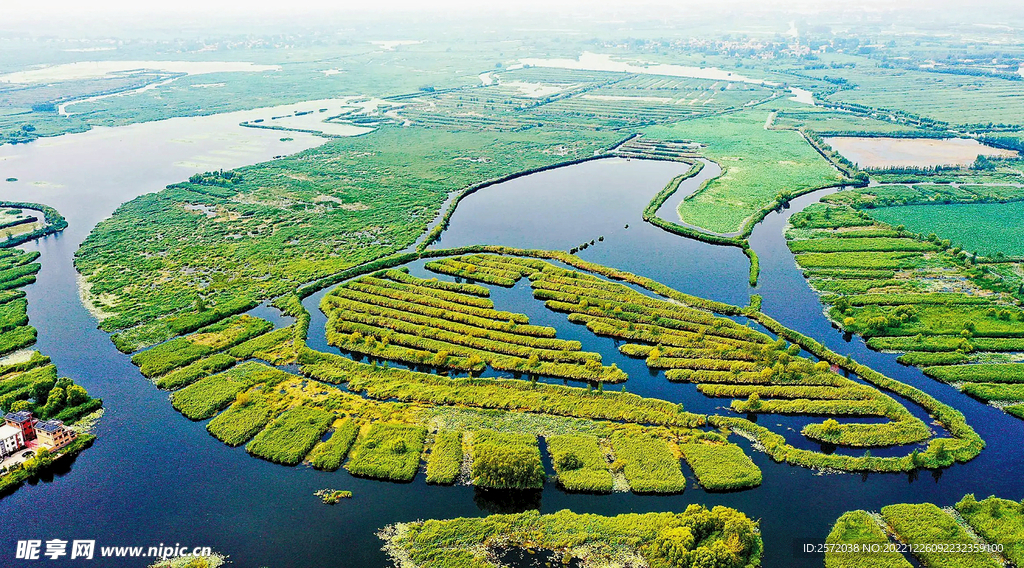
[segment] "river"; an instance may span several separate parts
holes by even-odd
[[[564,249],[595,240],[579,257],[653,278],[684,292],[742,305],[752,292],[762,294],[766,313],[893,377],[916,386],[961,410],[990,445],[975,461],[940,472],[890,475],[818,474],[808,469],[777,464],[738,440],[765,473],[762,487],[736,493],[707,493],[700,489],[686,464],[687,490],[676,496],[586,495],[565,493],[549,482],[542,491],[511,494],[426,485],[423,474],[406,484],[373,481],[301,467],[284,467],[247,456],[243,448],[229,448],[172,409],[166,393],[155,388],[114,347],[79,301],[72,255],[93,226],[122,202],[212,167],[234,167],[317,144],[321,140],[298,133],[282,143],[275,132],[237,127],[238,119],[221,116],[172,120],[76,134],[22,146],[0,148],[0,177],[17,177],[22,181],[0,185],[0,198],[44,202],[68,216],[69,229],[23,248],[42,251],[39,281],[27,287],[31,323],[39,329],[38,349],[51,356],[60,370],[105,400],[106,414],[97,429],[98,442],[53,479],[25,487],[0,501],[5,528],[0,535],[0,559],[11,566],[17,539],[95,539],[98,546],[175,544],[212,547],[243,567],[371,567],[388,565],[374,532],[393,522],[537,509],[545,513],[566,509],[604,514],[650,511],[682,511],[689,503],[732,506],[760,520],[766,547],[764,567],[821,566],[821,557],[793,557],[793,545],[823,537],[841,512],[857,508],[876,510],[889,503],[930,501],[949,506],[967,492],[1021,499],[1022,490],[1011,472],[1022,471],[1024,456],[1020,422],[895,362],[895,355],[871,352],[857,337],[848,340],[825,319],[816,295],[805,284],[781,235],[788,216],[818,199],[822,192],[797,198],[791,207],[769,215],[755,230],[750,242],[761,258],[761,285],[753,290],[747,284],[747,259],[738,248],[713,246],[673,235],[641,221],[643,207],[670,179],[687,168],[677,163],[609,158],[530,175],[480,190],[462,200],[436,248],[478,243]],[[692,385],[671,384],[639,362],[619,355],[612,340],[597,338],[531,299],[526,281],[509,290],[494,289],[496,307],[527,312],[532,322],[555,326],[560,337],[578,339],[630,373],[627,390],[682,402],[692,411],[723,412],[729,401],[702,397]],[[758,420],[808,448],[797,432],[806,419],[763,416]],[[309,346],[329,350],[323,339],[324,317],[316,307],[322,292],[304,301],[313,316]],[[312,495],[323,488],[351,490],[355,497],[329,508]],[[685,181],[662,213],[669,219],[680,198],[716,171]],[[149,560],[103,559],[103,566],[147,566]],[[417,262],[412,273],[425,274]]]

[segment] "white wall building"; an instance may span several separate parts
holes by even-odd
[[[9,456],[23,447],[24,443],[23,435],[20,429],[6,425],[0,426],[0,459],[5,458]]]

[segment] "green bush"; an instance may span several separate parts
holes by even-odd
[[[246,451],[250,454],[277,463],[288,465],[295,465],[301,462],[328,429],[334,420],[334,414],[319,408],[306,406],[297,406],[286,411],[276,418],[269,426],[254,437],[246,446]]]
[[[470,327],[474,329],[489,330],[539,338],[555,338],[555,329],[551,327],[522,324],[508,320],[499,320],[435,308],[409,302],[402,302],[349,290],[340,287],[325,296],[321,303],[321,309],[327,314],[336,309],[344,309],[415,324],[437,326],[450,331],[462,331]]]
[[[450,282],[438,280],[433,278],[429,279],[423,279],[412,276],[400,270],[393,270],[388,270],[384,273],[387,278],[393,281],[454,292],[465,294],[473,295],[486,298],[490,296],[490,290],[485,287],[471,284]]]
[[[953,365],[966,362],[969,358],[967,355],[961,352],[939,352],[918,351],[905,353],[896,359],[902,364],[919,366],[936,365]]]
[[[234,357],[224,354],[217,354],[201,359],[181,368],[175,370],[159,378],[155,383],[159,388],[171,390],[186,386],[202,378],[229,368],[237,362]]]
[[[927,375],[948,382],[1014,383],[1024,383],[1024,363],[1012,363],[1008,364],[979,364],[927,367],[921,370]]]
[[[811,252],[818,253],[851,252],[915,252],[934,251],[939,248],[932,243],[906,238],[876,237],[848,237],[846,238],[816,238],[794,241],[789,244],[791,251],[798,254]]]
[[[333,433],[329,439],[316,445],[308,457],[310,463],[314,468],[327,471],[334,471],[339,468],[347,456],[359,432],[359,425],[350,419],[344,419],[340,425],[336,426]]]
[[[1003,545],[1003,555],[1018,567],[1024,565],[1024,506],[1019,502],[991,497],[979,502],[970,494],[956,504],[956,509],[977,533],[989,543]]]
[[[902,504],[883,507],[881,511],[885,520],[907,544],[914,545],[941,544],[964,545],[972,545],[973,541],[965,530],[947,513],[933,504]],[[924,565],[931,567],[956,568],[1000,568],[1001,564],[985,553],[952,553],[941,551],[929,551],[925,546],[913,552]]]
[[[207,425],[208,432],[221,441],[230,446],[237,446],[248,441],[265,427],[270,420],[272,411],[271,406],[261,398],[254,397],[247,401],[236,400],[229,409],[216,416]]]
[[[480,308],[489,309],[494,307],[493,301],[488,298],[473,294],[468,294],[435,285],[420,285],[431,281],[423,280],[407,275],[404,281],[398,281],[391,278],[379,278],[374,275],[363,277],[353,283],[352,288],[358,290],[364,289],[359,285],[373,286],[377,289],[384,288],[404,292],[415,295],[425,295],[451,302]]]
[[[295,334],[295,330],[293,326],[289,326],[254,337],[229,349],[226,353],[234,358],[241,359],[260,358],[275,363],[274,358],[271,354],[274,350],[286,342],[292,340]]]
[[[187,417],[193,420],[203,420],[212,416],[232,402],[245,386],[241,383],[225,379],[222,375],[216,375],[202,379],[171,394],[172,406]]]
[[[268,321],[245,314],[229,317],[200,329],[193,334],[189,335],[188,339],[194,343],[204,345],[218,351],[229,348],[266,333],[273,329],[273,324]]]
[[[247,362],[221,373],[200,380],[171,394],[172,406],[188,418],[198,420],[209,418],[235,400],[238,393],[256,384],[265,383],[268,388],[294,376],[290,374],[255,362]]]
[[[595,436],[577,435],[546,436],[547,449],[551,456],[559,485],[567,490],[603,493],[611,492],[613,488],[613,478],[606,459]]]
[[[36,342],[37,332],[35,328],[30,326],[20,326],[0,334],[0,356],[10,353],[29,346]]]
[[[685,487],[685,478],[681,472],[679,460],[674,454],[665,440],[643,432],[616,432],[611,439],[616,461],[621,464],[622,470],[634,493],[680,493]],[[613,469],[617,465],[613,463]]]
[[[0,332],[6,332],[18,327],[23,326],[28,324],[27,308],[28,302],[24,299],[14,299],[16,300],[0,303]]]
[[[836,522],[826,539],[826,544],[837,546],[832,549],[827,549],[825,555],[825,568],[911,568],[911,564],[898,552],[886,552],[870,553],[841,551],[841,545],[889,545],[889,538],[871,515],[863,510],[846,512]]]
[[[849,252],[847,253],[805,253],[797,255],[796,259],[799,266],[806,269],[825,268],[884,269],[897,269],[914,268],[923,262],[921,254],[906,252]]]
[[[626,421],[636,423],[693,427],[704,425],[704,417],[683,411],[680,405],[657,399],[647,398],[624,392],[600,392],[579,388],[545,384],[531,384],[525,381],[504,379],[464,378],[451,379],[434,375],[398,369],[386,369],[345,360],[336,362],[349,376],[349,390],[377,399],[387,399],[443,405],[459,404],[481,408],[516,410],[527,408],[534,412],[582,418]]]
[[[533,489],[542,487],[545,476],[536,437],[532,435],[481,430],[472,435],[472,476],[474,485],[488,488],[511,489]]]
[[[345,466],[348,471],[354,475],[380,479],[399,481],[411,481],[417,472],[426,434],[425,427],[409,425],[382,423],[374,423],[362,439],[358,441],[351,458]]]
[[[427,483],[440,484],[453,484],[460,473],[464,457],[462,440],[464,434],[460,431],[443,431],[435,434],[433,443],[430,447],[430,452],[427,457]]]
[[[759,566],[763,547],[756,523],[734,509],[718,506],[711,510],[691,504],[683,513],[626,514],[613,517],[573,513],[566,510],[543,516],[536,511],[507,515],[492,515],[488,517],[422,521],[398,525],[398,530],[386,531],[387,548],[422,568],[484,567],[493,565],[492,549],[510,545],[556,551],[586,550],[588,558],[631,558],[653,568],[668,568],[682,566],[709,566],[734,568]]]
[[[1024,384],[1002,384],[980,383],[966,383],[962,385],[962,391],[972,396],[987,401],[1001,401],[1005,402],[1024,401]]]
[[[162,374],[172,369],[189,364],[213,352],[213,348],[202,345],[197,345],[185,338],[176,338],[158,345],[146,351],[139,352],[132,357],[132,362],[140,367],[140,372],[147,377],[151,377]]]
[[[738,445],[732,444],[721,445],[698,443],[680,444],[684,458],[693,470],[699,483],[707,490],[732,490],[760,486],[762,479],[761,471]]]
[[[499,286],[510,287],[523,276],[517,272],[507,271],[463,262],[457,259],[441,259],[426,263],[425,267],[429,270],[440,273]]]
[[[365,279],[360,279],[345,284],[334,291],[347,290],[376,297],[389,299],[394,302],[419,304],[428,307],[490,319],[506,321],[513,321],[519,324],[528,324],[529,320],[526,315],[473,306],[447,300],[440,296],[440,294],[452,294],[433,289],[430,294],[422,293],[426,290],[414,291],[395,290],[389,287],[367,283]]]

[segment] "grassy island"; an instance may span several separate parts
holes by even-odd
[[[847,512],[837,521],[826,542],[834,547],[824,555],[826,568],[855,568],[879,566],[887,568],[907,568],[911,565],[907,558],[912,554],[924,568],[999,567],[1009,561],[1016,565],[1024,559],[1024,507],[1021,503],[991,496],[981,502],[971,493],[953,506],[942,508],[932,503],[888,505],[881,509],[881,514],[858,511]]]
[[[549,515],[540,515],[533,511],[517,514],[404,523],[388,527],[379,534],[385,542],[385,549],[394,559],[402,559],[403,565],[421,568],[439,568],[451,566],[496,567],[492,554],[505,550],[520,548],[550,552],[553,560],[567,564],[574,559],[590,565],[618,565],[640,561],[653,568],[667,568],[671,566],[716,566],[740,568],[754,568],[760,565],[763,547],[757,524],[739,511],[719,506],[710,510],[698,505],[691,505],[682,513],[629,514],[612,517],[578,514],[565,510]]]
[[[898,457],[859,457],[797,449],[779,434],[739,416],[694,414],[672,402],[604,389],[598,355],[584,352],[578,342],[559,339],[553,328],[531,324],[524,315],[497,309],[485,285],[414,277],[401,270],[367,268],[323,296],[329,340],[352,353],[373,355],[369,363],[304,347],[308,319],[297,302],[284,298],[276,303],[298,316],[295,325],[272,331],[250,316],[233,316],[139,354],[168,354],[141,362],[169,361],[156,383],[171,390],[172,404],[190,419],[211,419],[207,430],[227,444],[246,445],[252,455],[288,465],[305,461],[323,470],[345,469],[370,478],[411,481],[425,460],[428,482],[447,485],[460,477],[481,487],[532,488],[552,474],[564,490],[602,493],[618,489],[644,493],[674,493],[686,487],[681,464],[685,460],[707,490],[735,490],[759,485],[763,474],[728,436],[737,433],[752,439],[775,460],[803,466],[854,471],[906,471],[921,467],[943,467],[972,458],[985,445],[958,413],[921,392],[835,354],[813,340],[785,328],[762,313],[686,295],[645,278],[587,262],[566,253],[476,246],[473,253],[457,256],[429,251],[431,269],[508,274],[514,281],[529,279],[535,298],[596,334],[619,338],[623,354],[643,358],[651,369],[665,369],[670,380],[696,383],[703,394],[732,398],[735,412],[825,415],[826,421],[805,426],[802,436],[850,447],[880,447],[928,440],[932,431],[885,391],[893,391],[926,407],[953,436],[929,440],[927,449]],[[252,359],[238,348],[279,334],[299,364],[302,377]],[[590,380],[585,388],[523,380],[533,374]],[[512,377],[454,376],[460,369],[475,372],[486,365]],[[844,416],[885,416],[887,422],[843,424]],[[774,336],[725,317],[742,314],[767,328]],[[544,438],[554,471],[543,468],[537,438]],[[199,359],[176,355],[209,346]],[[839,375],[837,369],[859,376],[864,384]],[[347,393],[330,386],[347,382]],[[425,368],[447,372],[452,376],[421,371]],[[389,359],[410,368],[390,367]]]

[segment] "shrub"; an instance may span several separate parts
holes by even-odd
[[[207,431],[219,440],[230,446],[237,446],[248,441],[265,427],[271,418],[271,406],[261,398],[255,398],[245,403],[237,399],[231,407],[217,416],[207,424]]]
[[[684,457],[693,470],[700,484],[707,490],[732,490],[760,486],[762,479],[761,471],[738,445],[732,444],[721,445],[717,444],[690,443],[679,445]]]
[[[972,382],[995,383],[1024,383],[1024,363],[1010,363],[1008,364],[982,364],[956,365],[936,367],[926,367],[922,369],[924,373],[932,377],[948,382]]]
[[[979,502],[972,495],[968,495],[955,506],[957,510],[978,534],[988,542],[1005,546],[1002,554],[1018,567],[1024,565],[1024,506],[1019,502],[991,497]]]
[[[965,362],[969,359],[966,354],[959,352],[937,352],[919,351],[917,352],[909,352],[898,357],[897,361],[903,364],[919,366],[934,365],[952,365]]]
[[[889,544],[889,538],[871,515],[863,510],[846,512],[835,523],[826,539],[826,544],[838,546],[825,550],[825,568],[911,568],[911,564],[898,552],[881,552],[866,554],[862,552],[845,552],[840,545],[879,545],[884,546]]]
[[[545,440],[556,472],[559,485],[570,491],[609,492],[613,490],[613,478],[609,468],[609,464],[602,452],[597,437],[582,435],[547,436]]]
[[[485,287],[472,284],[462,283],[456,283],[438,280],[434,278],[428,279],[423,279],[412,276],[400,270],[388,270],[384,273],[387,278],[394,281],[443,290],[482,297],[490,297],[490,290]]]
[[[545,476],[536,437],[525,434],[503,433],[486,430],[473,433],[472,448],[472,475],[474,484],[481,487],[507,489],[530,489],[542,487]]]
[[[411,481],[417,472],[426,434],[424,427],[399,424],[377,423],[372,425],[363,439],[359,440],[351,458],[345,466],[348,471],[354,475],[398,481]],[[401,440],[401,447],[396,443]]]
[[[309,462],[314,468],[327,471],[335,471],[342,465],[352,446],[359,431],[359,425],[350,419],[346,419],[336,426],[333,433],[329,439],[316,445],[308,457]]]
[[[970,395],[985,401],[1019,401],[1024,400],[1024,384],[1002,384],[980,383],[964,383],[962,386],[962,391]]]
[[[36,342],[37,332],[35,328],[30,326],[20,326],[0,334],[0,356],[10,353],[29,346]]]
[[[911,545],[924,545],[936,543],[951,545],[972,545],[973,541],[965,530],[947,513],[932,503],[922,504],[902,504],[883,507],[881,511],[886,522],[900,535],[902,540]],[[998,568],[1002,565],[997,563],[988,554],[977,552],[960,552],[953,554],[937,550],[932,552],[926,546],[915,550],[914,554],[927,566],[940,566],[952,568]]]
[[[427,483],[442,484],[453,484],[460,473],[464,455],[462,441],[464,434],[460,431],[444,431],[436,433],[427,458],[426,478]]]
[[[144,376],[149,377],[162,374],[174,368],[189,364],[214,351],[213,348],[202,345],[197,345],[185,338],[176,338],[145,351],[140,352],[132,357],[132,362],[140,367],[140,371]]]
[[[216,354],[194,362],[185,367],[173,371],[159,378],[155,383],[159,388],[171,390],[186,386],[199,379],[224,370],[233,366],[236,362],[235,358],[226,354]]]
[[[398,525],[396,530],[386,530],[386,549],[422,568],[442,568],[458,566],[493,566],[491,543],[505,543],[560,552],[586,550],[589,558],[631,558],[635,564],[661,568],[676,566],[754,567],[759,565],[763,547],[756,523],[734,509],[718,506],[710,510],[698,505],[691,505],[682,513],[625,514],[613,517],[575,513],[565,510],[542,516],[537,511],[485,517],[422,521]]]
[[[334,420],[334,415],[320,408],[304,406],[298,406],[285,411],[246,445],[246,451],[250,454],[277,463],[288,465],[297,465],[320,439]]]
[[[275,364],[283,363],[294,357],[294,351],[288,352],[286,344],[293,339],[295,332],[294,326],[288,326],[250,339],[229,349],[227,354],[238,359],[260,358]],[[282,352],[286,352],[286,356],[282,356]]]
[[[294,377],[288,373],[254,362],[248,362],[216,375],[205,378],[171,394],[172,406],[191,420],[202,420],[212,416],[232,402],[240,391],[259,383],[264,383],[271,386]]]
[[[614,452],[617,459],[623,461],[623,473],[628,481],[632,490],[637,493],[672,493],[681,492],[685,486],[685,478],[681,471],[679,462],[666,441],[653,435],[635,431],[628,432],[616,432],[611,439]]]

